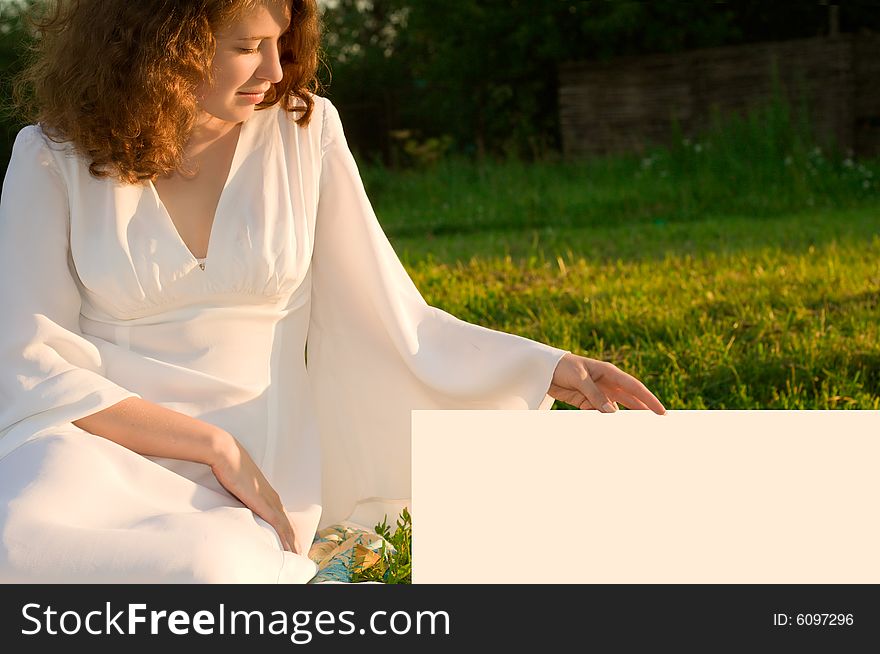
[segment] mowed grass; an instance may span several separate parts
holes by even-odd
[[[582,162],[473,164],[454,160],[431,170],[397,173],[373,167],[361,168],[373,206],[403,262],[428,302],[465,320],[548,343],[593,358],[610,361],[641,380],[671,409],[880,409],[880,199],[874,179],[877,162],[855,162],[844,155],[828,155],[793,134],[764,133],[762,123],[744,121],[730,129],[746,142],[737,141],[721,129],[701,145],[685,142],[675,151],[658,149],[643,158],[620,157]],[[741,182],[732,187],[725,181],[732,176]]]
[[[540,232],[502,235],[483,234],[466,244],[456,237],[435,238],[426,257],[424,243],[407,237],[393,241],[426,301],[468,321],[535,339],[590,357],[610,361],[642,380],[671,409],[880,409],[880,228],[878,208],[790,216],[769,221],[737,218],[708,220],[697,224],[646,228],[639,238],[631,240],[617,228],[552,230],[549,235]]]
[[[855,161],[847,153],[825,152],[810,139],[803,121],[779,102],[744,119],[717,123],[700,142],[680,138],[674,148],[657,148],[641,157],[620,156],[570,162],[476,164],[451,158],[426,171],[391,172],[379,166],[362,166],[362,176],[378,216],[399,256],[428,302],[470,322],[513,333],[613,363],[643,381],[669,409],[880,409],[880,192],[880,161]],[[573,408],[557,401],[554,409]]]

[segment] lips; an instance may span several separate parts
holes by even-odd
[[[262,90],[250,91],[238,92],[241,94],[254,95],[258,95],[267,93],[270,89],[266,89]]]

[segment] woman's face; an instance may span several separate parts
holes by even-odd
[[[263,96],[249,96],[244,93],[265,91],[282,79],[282,70],[279,58],[278,39],[288,28],[290,21],[289,2],[263,2],[242,18],[215,33],[216,49],[212,64],[216,84],[212,89],[205,85],[200,88],[200,105],[203,111],[219,120],[238,123],[248,119]]]

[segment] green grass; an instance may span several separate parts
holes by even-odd
[[[352,583],[367,581],[377,581],[390,584],[412,584],[412,528],[411,515],[405,507],[397,520],[397,524],[393,534],[387,523],[387,514],[382,523],[375,526],[376,533],[383,537],[392,547],[386,547],[385,543],[382,544],[380,562],[364,571],[355,570],[352,575]]]
[[[428,170],[395,172],[371,165],[361,168],[369,196],[392,243],[427,301],[465,320],[537,340],[615,364],[643,381],[669,409],[880,409],[880,192],[880,161],[861,161],[814,145],[800,119],[779,102],[744,119],[717,123],[700,141],[678,140],[672,149],[657,148],[641,156],[621,156],[570,162],[474,164],[463,160],[447,160]],[[387,574],[403,578],[407,568],[392,563]],[[556,401],[556,409],[572,408]]]
[[[712,219],[686,229],[675,225],[650,230],[637,246],[612,230],[555,230],[551,238],[506,235],[497,238],[485,233],[471,245],[481,256],[413,259],[414,245],[398,238],[397,248],[410,253],[407,267],[428,302],[473,323],[518,334],[602,360],[610,361],[644,381],[669,409],[880,409],[880,301],[880,207],[792,216],[769,221]],[[454,237],[435,240],[436,252],[461,254],[465,246]],[[518,256],[501,256],[499,250],[514,250]]]
[[[813,143],[803,117],[779,101],[742,119],[718,120],[699,140],[678,139],[674,148],[655,148],[643,155],[526,164],[514,161],[479,164],[449,159],[428,170],[395,172],[367,165],[361,170],[374,208],[403,262],[427,301],[465,320],[549,343],[590,357],[610,361],[644,381],[669,409],[880,409],[880,191],[880,161],[859,161]]]
[[[598,229],[550,229],[532,232],[437,237],[429,244],[414,238],[395,239],[396,249],[410,253],[407,267],[427,301],[471,322],[519,334],[613,363],[644,381],[669,409],[880,409],[880,205],[855,209],[798,214],[766,220],[750,218],[715,218],[692,224],[648,225],[638,236],[609,227]],[[411,526],[408,517],[392,538],[383,524],[376,527],[398,550],[387,566],[357,580],[378,580],[407,584],[411,574]]]
[[[671,409],[880,409],[880,204],[853,209],[816,211],[772,218],[715,217],[692,223],[649,224],[628,232],[617,227],[544,229],[441,236],[428,241],[413,237],[393,239],[395,246],[427,301],[468,321],[526,336],[615,364],[641,379]],[[376,574],[357,580],[401,580],[411,573],[411,526],[398,524],[395,544],[402,555]],[[557,401],[554,408],[571,408]]]
[[[419,237],[552,227],[599,227],[615,223],[623,227],[660,223],[700,222],[708,217],[739,215],[761,218],[822,209],[838,209],[863,206],[877,202],[880,167],[876,161],[859,163],[847,158],[834,161],[814,149],[786,166],[783,159],[776,165],[759,165],[734,173],[724,173],[720,154],[712,160],[690,148],[677,157],[661,150],[644,158],[620,157],[572,162],[506,162],[477,164],[460,159],[449,159],[428,170],[392,172],[376,166],[363,166],[362,176],[389,235]],[[642,162],[653,162],[646,169]]]
[[[362,174],[370,196],[380,208],[384,228],[393,236],[432,236],[547,227],[599,227],[613,223],[626,227],[648,223],[697,222],[716,216],[770,217],[820,209],[842,209],[878,203],[880,160],[857,161],[831,144],[817,145],[806,112],[793,108],[778,95],[765,106],[755,109],[745,117],[714,115],[702,136],[692,139],[673,135],[671,145],[647,148],[643,153],[567,160],[559,159],[530,163],[514,160],[476,164],[461,158],[447,158],[424,170],[391,172],[378,165],[363,166]]]

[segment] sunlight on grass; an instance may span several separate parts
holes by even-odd
[[[774,409],[880,408],[880,338],[878,332],[880,285],[880,229],[871,240],[808,246],[804,251],[788,252],[772,242],[739,251],[672,254],[629,260],[590,260],[569,255],[557,259],[544,253],[524,260],[483,256],[453,263],[426,260],[410,266],[410,272],[427,301],[465,320],[528,337],[613,363],[644,381],[669,409]]]
[[[671,409],[880,409],[880,306],[880,160],[855,162],[849,154],[815,145],[805,116],[778,99],[744,118],[718,118],[699,139],[677,137],[671,146],[641,153],[575,161],[475,163],[452,158],[424,171],[394,172],[372,166],[363,171],[368,192],[393,245],[428,302],[470,322],[521,335],[613,363],[642,380]]]
[[[394,172],[370,166],[363,173],[370,197],[392,244],[428,302],[464,320],[533,339],[614,364],[643,381],[669,409],[880,409],[880,191],[880,161],[855,162],[847,153],[824,151],[812,143],[804,124],[779,103],[744,119],[716,123],[702,140],[681,139],[673,148],[658,148],[641,155],[568,162],[478,164],[450,159],[429,170]],[[557,401],[554,409],[572,408]]]

